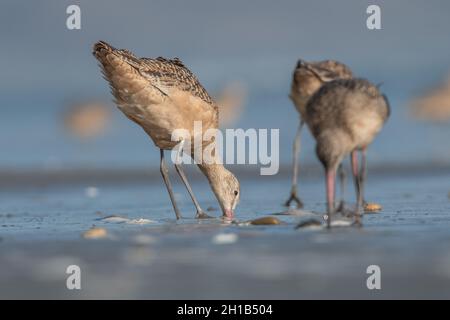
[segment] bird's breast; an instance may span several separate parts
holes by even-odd
[[[352,135],[358,147],[364,147],[368,145],[372,142],[376,135],[381,129],[383,124],[382,120],[376,112],[369,112],[360,116],[352,122],[351,127]]]
[[[170,96],[161,103],[137,104],[123,104],[119,106],[120,110],[130,119],[140,125],[151,138],[158,147],[164,149],[171,149],[177,144],[176,136],[182,136],[186,139],[192,139],[194,135],[204,135],[207,130],[217,128],[217,110],[200,99],[184,93],[179,95],[175,94]]]

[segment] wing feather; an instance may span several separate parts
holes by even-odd
[[[198,80],[196,76],[177,58],[173,59],[168,59],[161,57],[156,58],[140,58],[141,63],[138,70],[141,75],[152,83],[155,87],[159,88],[160,91],[165,93],[172,88],[176,88],[188,92],[197,97],[210,104],[214,104],[213,100]]]

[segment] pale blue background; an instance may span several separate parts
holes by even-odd
[[[98,1],[1,1],[0,5],[0,169],[23,168],[38,170],[54,166],[62,169],[157,166],[158,153],[141,130],[115,110],[113,126],[105,135],[86,145],[66,136],[61,121],[63,111],[68,102],[94,98],[111,101],[108,89],[91,54],[91,46],[96,40],[104,39],[116,46],[130,49],[140,56],[178,56],[195,72],[208,90],[214,92],[230,81],[237,80],[246,83],[249,91],[245,112],[236,127],[280,128],[282,165],[291,162],[291,144],[297,125],[297,114],[287,96],[293,67],[297,58],[312,59],[334,58],[346,62],[356,73],[376,83],[383,82],[382,90],[390,97],[393,110],[391,119],[372,147],[371,162],[380,164],[405,163],[422,164],[445,163],[450,161],[450,126],[421,123],[410,118],[407,102],[443,80],[450,70],[450,1],[363,1],[357,0],[335,1],[198,1]],[[367,5],[375,3],[382,7],[382,31],[368,31],[365,25]],[[82,30],[70,31],[65,28],[66,8],[69,4],[80,4],[82,12]],[[305,135],[303,160],[316,164],[311,137]]]

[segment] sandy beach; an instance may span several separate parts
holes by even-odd
[[[298,223],[312,217],[320,219],[320,215],[275,216],[283,222],[279,225],[257,226],[224,222],[220,219],[198,221],[192,218],[195,211],[179,187],[177,195],[185,218],[177,222],[158,178],[151,183],[128,181],[124,184],[106,183],[98,185],[96,197],[90,197],[81,183],[43,187],[38,189],[18,187],[13,191],[1,193],[2,210],[0,214],[0,298],[113,299],[280,299],[315,298],[449,298],[450,274],[449,228],[450,224],[448,191],[449,187],[445,172],[439,170],[398,176],[380,172],[370,177],[368,198],[383,205],[383,212],[364,215],[364,228],[338,227],[328,230],[319,227],[294,229]],[[237,220],[241,222],[283,211],[281,203],[286,193],[286,175],[274,178],[260,177],[243,180],[242,189],[246,195],[237,213]],[[323,213],[322,180],[317,174],[305,175],[302,191],[307,211]],[[77,264],[81,270],[81,290],[67,290],[66,285],[66,267]],[[381,290],[368,290],[366,285],[368,265],[379,265],[382,275]],[[203,205],[218,208],[204,181],[197,178],[194,184]],[[107,230],[106,238],[85,239],[82,234],[94,226]],[[211,215],[220,216],[219,211],[210,209]],[[110,219],[111,214],[123,219]]]

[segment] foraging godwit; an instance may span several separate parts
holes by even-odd
[[[84,141],[90,140],[104,133],[111,121],[111,111],[105,103],[93,101],[91,102],[81,103],[72,105],[68,108],[64,116],[64,124],[66,129],[71,135]]]
[[[412,101],[413,112],[414,116],[420,119],[424,120],[428,120],[438,122],[445,122],[450,120],[450,75],[447,80],[435,88],[431,90],[423,95]]]
[[[207,92],[199,82],[196,77],[179,59],[153,58],[139,58],[129,51],[116,49],[105,42],[101,41],[94,44],[93,53],[100,63],[104,77],[109,83],[116,103],[121,111],[130,119],[142,127],[160,150],[160,170],[171,200],[177,219],[181,217],[178,207],[175,200],[168,174],[168,170],[164,158],[164,150],[171,150],[179,144],[186,141],[172,141],[171,136],[175,129],[186,129],[190,134],[189,140],[194,147],[194,122],[201,121],[203,133],[209,129],[218,129],[218,108]],[[233,218],[233,212],[239,200],[240,192],[239,182],[236,177],[219,162],[198,163],[199,168],[207,178],[225,217]],[[197,211],[197,218],[208,217],[201,208],[190,186],[181,164],[175,163],[176,170],[186,187]],[[201,145],[205,147],[215,142],[207,141]],[[191,157],[195,151],[191,147]],[[179,149],[179,156],[183,149]]]
[[[310,97],[325,83],[340,78],[345,79],[349,79],[353,76],[350,68],[343,64],[333,60],[327,60],[315,62],[307,62],[300,59],[297,63],[296,67],[293,73],[293,77],[291,87],[290,97],[300,115],[300,123],[294,140],[293,149],[293,168],[292,185],[289,199],[284,204],[289,207],[292,201],[296,202],[298,209],[304,206],[297,194],[297,187],[298,167],[301,136],[301,131],[306,119],[306,105]],[[343,194],[345,179],[344,171],[341,166],[339,169],[340,173],[341,187],[342,197],[340,207],[343,207]]]
[[[316,154],[326,170],[327,212],[325,216],[329,228],[331,221],[331,216],[334,212],[335,175],[338,167],[347,154],[351,154],[352,171],[356,187],[357,199],[355,214],[355,223],[359,225],[363,200],[366,166],[366,151],[368,146],[382,128],[390,113],[390,108],[386,96],[381,93],[378,88],[365,79],[356,79],[337,79],[323,85],[308,101],[305,107],[305,121],[316,140]],[[358,150],[362,151],[361,168],[358,172]]]
[[[220,92],[213,98],[220,107],[220,114],[219,125],[224,128],[228,126],[233,125],[240,117],[243,111],[247,94],[247,89],[242,83],[238,82],[231,82],[225,85]]]

